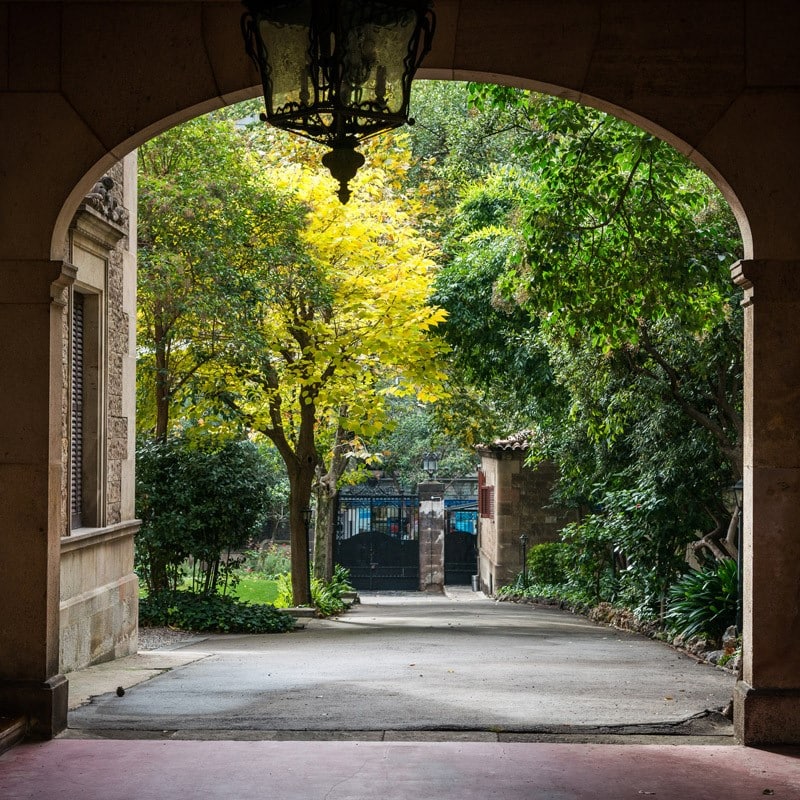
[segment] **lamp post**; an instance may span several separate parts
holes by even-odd
[[[384,475],[384,470],[380,468],[376,468],[369,471],[367,481],[367,485],[371,487],[375,487],[379,485],[381,480]]]
[[[523,587],[528,588],[527,561],[527,547],[529,539],[528,534],[524,533],[519,537],[522,555],[522,565]]]
[[[434,452],[429,452],[424,454],[423,459],[423,469],[428,475],[430,480],[434,479],[438,471],[440,457]]]
[[[731,487],[736,506],[737,518],[737,592],[738,596],[737,607],[737,616],[736,625],[738,634],[742,635],[743,613],[743,552],[742,529],[743,491],[743,481],[740,479]]]
[[[341,185],[337,196],[345,204],[350,196],[348,184],[365,160],[355,149],[363,140],[411,122],[408,116],[412,78],[431,46],[436,20],[429,0],[243,0],[247,10],[241,22],[247,52],[258,68],[262,82],[267,113],[261,117],[272,125],[327,145],[331,150],[321,159]]]
[[[302,513],[306,536],[308,553],[307,554],[309,596],[311,599],[312,563],[312,544],[310,531],[312,515],[312,511],[310,507],[306,507]],[[313,598],[311,603],[313,606]]]

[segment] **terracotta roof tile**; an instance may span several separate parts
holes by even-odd
[[[523,430],[502,439],[496,439],[489,445],[481,444],[477,445],[476,449],[481,450],[524,451],[529,448],[533,434],[532,430]]]

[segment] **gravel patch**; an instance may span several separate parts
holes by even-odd
[[[147,651],[167,649],[175,649],[204,640],[206,636],[197,632],[178,630],[167,627],[140,627],[138,634],[138,651]]]

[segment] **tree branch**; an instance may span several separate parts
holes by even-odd
[[[719,444],[722,451],[740,476],[741,474],[741,453],[736,443],[732,443],[723,428],[709,416],[693,405],[686,399],[681,390],[681,378],[676,369],[669,363],[655,346],[650,338],[646,327],[642,327],[640,334],[640,344],[643,350],[659,365],[666,375],[669,387],[668,395],[674,399],[685,414],[703,428],[710,432]]]

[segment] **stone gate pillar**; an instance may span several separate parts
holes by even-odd
[[[419,483],[418,490],[420,502],[419,511],[419,559],[420,591],[443,592],[445,579],[444,570],[444,488],[444,484],[434,481]]]
[[[75,276],[72,267],[50,261],[0,262],[0,474],[0,696],[0,715],[23,715],[28,718],[29,734],[49,738],[67,726],[67,681],[59,673],[59,576],[64,456],[63,428],[66,345],[64,318],[68,288]]]
[[[736,735],[744,744],[800,743],[800,262],[752,260],[738,262],[732,269],[733,280],[744,289],[744,491],[743,550],[744,601],[743,636],[744,643],[743,674],[736,687],[734,710]]]

